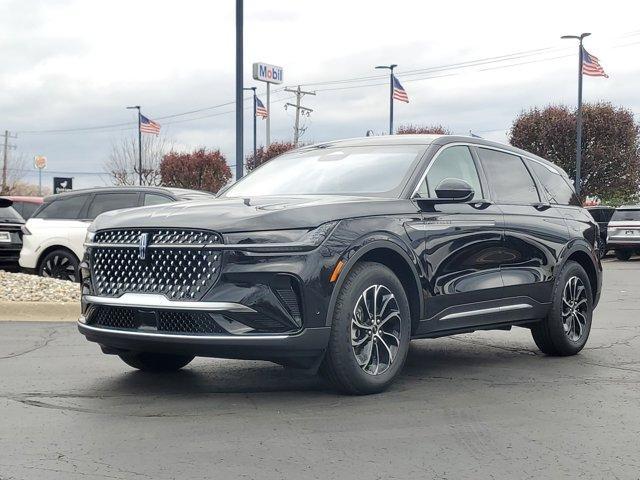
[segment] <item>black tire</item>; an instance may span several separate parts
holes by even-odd
[[[371,262],[364,262],[354,265],[340,289],[334,311],[329,344],[320,371],[338,390],[344,393],[358,395],[382,392],[392,383],[402,369],[407,355],[411,331],[411,321],[409,305],[405,291],[400,281],[390,269],[383,265]],[[376,315],[367,315],[374,303],[373,298],[378,298],[376,309],[382,310]],[[360,355],[364,361],[362,366],[355,355]],[[351,345],[360,341],[360,345]],[[382,317],[387,318],[385,323]]]
[[[38,269],[38,274],[44,277],[48,277],[77,282],[80,280],[79,261],[77,257],[70,251],[63,249],[58,249],[50,252],[41,260]]]
[[[581,351],[588,339],[592,321],[593,303],[592,292],[588,276],[582,266],[576,262],[568,261],[558,276],[554,285],[551,310],[545,319],[531,328],[533,339],[540,350],[545,354],[557,356],[565,356],[574,355]],[[578,292],[576,302],[567,301],[563,298],[567,293],[571,293],[575,284],[575,291]],[[575,327],[575,336],[571,331]],[[571,304],[579,304],[575,308]],[[579,311],[575,315],[570,312]]]
[[[622,249],[618,249],[616,250],[615,251],[615,255],[618,260],[624,261],[628,261],[631,257],[633,253],[633,251],[632,250]]]
[[[139,370],[147,372],[172,372],[180,369],[187,365],[193,360],[194,356],[189,356],[166,354],[147,352],[138,352],[118,355],[128,365]]]

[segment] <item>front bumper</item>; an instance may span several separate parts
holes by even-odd
[[[100,344],[105,353],[124,353],[130,351],[149,351],[211,357],[264,360],[312,369],[322,357],[328,343],[330,329],[327,325],[327,310],[334,285],[328,280],[337,255],[321,247],[312,251],[281,254],[249,252],[225,251],[219,277],[211,288],[197,300],[173,298],[163,293],[128,293],[110,297],[98,295],[92,279],[92,248],[88,248],[81,270],[82,276],[82,315],[78,324],[79,331],[89,340]]]
[[[160,333],[137,331],[128,331],[94,327],[86,324],[83,316],[78,322],[78,329],[88,340],[100,344],[106,353],[124,353],[128,351],[146,351],[210,357],[256,360],[267,360],[306,368],[310,368],[317,364],[326,349],[330,332],[330,327],[308,328],[294,334],[233,335],[196,335]]]

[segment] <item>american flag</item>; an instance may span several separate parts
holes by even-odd
[[[140,114],[140,131],[143,133],[148,133],[158,135],[160,132],[160,128],[161,128],[160,124],[156,122],[145,117],[144,115]]]
[[[407,103],[409,103],[408,95],[398,80],[394,75],[393,78],[393,99],[401,101]]]
[[[264,119],[268,118],[268,111],[264,105],[259,98],[256,97],[256,115]]]
[[[598,58],[590,54],[583,47],[582,54],[582,73],[589,76],[601,76],[607,78],[609,77],[604,71],[602,67],[599,63]]]

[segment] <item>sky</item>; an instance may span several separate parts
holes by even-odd
[[[483,1],[431,2],[414,0],[378,1],[245,0],[244,85],[256,85],[264,103],[264,84],[252,80],[251,64],[260,61],[284,67],[284,85],[272,87],[271,140],[292,140],[294,111],[283,107],[291,95],[277,89],[300,84],[317,94],[303,98],[303,105],[312,108],[302,140],[308,143],[365,135],[368,129],[383,134],[388,128],[388,82],[374,65],[395,63],[397,75],[409,95],[410,103],[395,103],[395,124],[442,124],[454,133],[467,134],[471,131],[491,140],[506,141],[509,127],[517,114],[531,107],[562,103],[575,107],[577,92],[577,44],[560,38],[564,34],[593,33],[584,43],[588,51],[599,58],[610,79],[584,77],[584,101],[607,101],[629,108],[640,118],[640,2],[552,1],[521,2]],[[127,0],[0,0],[0,130],[16,133],[11,159],[25,158],[25,180],[36,184],[38,175],[32,165],[34,155],[45,155],[49,161],[42,182],[49,186],[52,176],[73,176],[75,188],[110,184],[105,165],[114,144],[137,134],[135,113],[124,107],[141,104],[144,114],[162,124],[162,134],[178,151],[203,147],[221,150],[230,165],[235,165],[235,0]],[[252,149],[251,101],[245,101],[245,153]],[[264,120],[258,120],[258,145],[265,144]]]

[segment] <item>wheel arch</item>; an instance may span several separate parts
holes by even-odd
[[[590,251],[588,247],[580,243],[576,243],[567,250],[561,265],[562,268],[569,261],[574,261],[580,265],[581,265],[587,274],[589,281],[592,294],[592,298],[595,306],[598,300],[600,292],[600,284],[599,280],[600,276],[598,270],[599,262],[594,261],[593,252]]]
[[[331,325],[338,294],[347,276],[356,264],[363,261],[371,261],[385,265],[394,272],[404,287],[409,301],[413,332],[422,317],[424,306],[420,278],[417,268],[405,248],[391,239],[385,240],[374,240],[363,245],[351,248],[348,253],[343,256],[348,258],[337,280],[333,290],[327,312],[326,325]]]
[[[62,250],[67,252],[73,255],[78,261],[80,264],[80,259],[76,253],[70,248],[66,246],[58,244],[54,244],[56,245],[51,245],[45,248],[40,254],[37,261],[36,266],[36,272],[40,273],[39,272],[42,263],[44,259],[50,253],[57,250]]]

